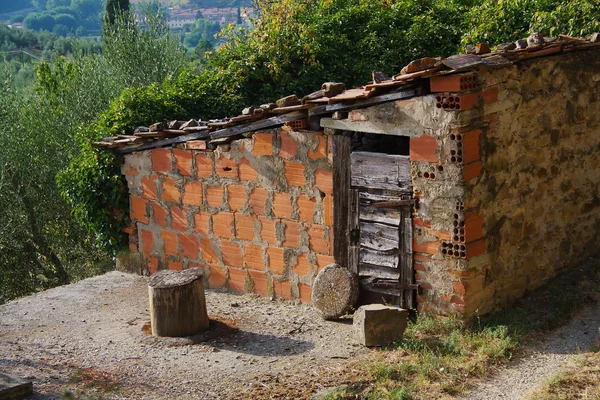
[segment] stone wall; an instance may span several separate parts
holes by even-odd
[[[308,303],[311,297],[311,287],[318,270],[333,262],[332,251],[333,196],[330,143],[322,133],[283,130],[255,133],[251,138],[239,140],[211,151],[172,149],[157,149],[127,155],[122,170],[129,184],[132,227],[129,231],[131,250],[140,252],[148,273],[163,269],[203,268],[209,287],[226,287],[238,291],[252,292],[271,297],[295,298]]]

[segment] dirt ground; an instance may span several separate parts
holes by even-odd
[[[351,319],[338,322],[325,321],[309,306],[269,300],[253,296],[207,291],[207,306],[211,322],[211,331],[207,334],[185,339],[155,338],[148,334],[149,313],[146,278],[117,272],[110,273],[20,299],[0,306],[0,370],[33,381],[35,394],[32,399],[58,399],[69,390],[75,398],[195,399],[308,398],[325,387],[338,385],[360,379],[359,372],[351,367],[372,351],[354,344],[351,333]]]

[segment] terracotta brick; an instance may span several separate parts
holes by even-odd
[[[173,149],[173,154],[175,158],[175,165],[180,174],[184,176],[191,176],[192,172],[192,152],[188,150],[178,149]]]
[[[328,194],[333,194],[333,172],[329,170],[317,169],[314,174],[315,178],[315,186],[322,192]]]
[[[431,228],[431,226],[432,226],[430,221],[424,221],[423,219],[416,217],[414,218],[413,219],[413,225],[422,227]]]
[[[463,142],[462,150],[463,154],[462,156],[464,164],[468,164],[480,160],[480,153],[479,140],[481,132],[480,130],[476,130],[464,133],[463,134]]]
[[[218,262],[218,257],[215,251],[209,238],[207,237],[203,237],[200,242],[200,246],[199,246],[202,251],[202,258],[205,262],[210,264]]]
[[[472,242],[479,239],[483,237],[483,217],[475,211],[467,212],[465,216],[465,242]]]
[[[482,164],[480,161],[476,161],[476,162],[469,164],[463,166],[463,177],[464,181],[467,181],[476,177],[480,175],[482,166]]]
[[[156,185],[157,175],[150,175],[152,176],[142,178],[141,182],[144,195],[144,198],[151,200],[158,200],[157,189]]]
[[[484,104],[490,104],[498,101],[498,91],[499,93],[498,87],[493,87],[487,89],[482,92],[482,96]]]
[[[425,272],[426,271],[426,267],[422,264],[414,262],[414,270],[419,271]]]
[[[245,292],[245,283],[247,276],[246,270],[235,268],[228,268],[229,278],[228,282],[231,289],[240,292]]]
[[[130,176],[137,176],[139,174],[139,170],[134,167],[135,166],[130,166],[124,174]]]
[[[157,272],[158,272],[159,262],[158,258],[156,257],[148,257],[148,261],[147,266],[149,274],[153,274]]]
[[[154,222],[158,225],[163,228],[167,228],[167,223],[166,219],[167,215],[167,210],[161,207],[161,205],[157,203],[151,203],[152,208],[153,212],[153,216]]]
[[[194,220],[195,232],[200,233],[198,234],[208,235],[209,233],[209,228],[211,215],[209,213],[205,212],[199,212],[194,215]]]
[[[279,155],[283,158],[289,159],[296,156],[299,144],[295,139],[290,136],[288,132],[281,131],[279,135],[281,139],[281,147]]]
[[[453,289],[455,293],[462,296],[462,295],[466,294],[466,288],[463,282],[453,282]]]
[[[266,266],[263,259],[263,251],[261,246],[255,245],[251,243],[246,242],[244,245],[244,261],[247,267],[251,269],[259,270],[263,270]]]
[[[317,253],[329,255],[329,241],[325,238],[325,234],[323,226],[319,225],[313,225],[308,228],[308,232],[310,240],[310,248]]]
[[[299,298],[302,303],[311,303],[312,301],[312,288],[308,285],[303,283],[299,283],[298,287],[299,291]]]
[[[293,186],[304,187],[306,184],[306,179],[304,173],[305,167],[303,164],[286,160],[284,161],[285,169],[285,174],[288,184]]]
[[[268,192],[265,190],[260,188],[256,188],[251,191],[249,201],[250,205],[253,209],[255,214],[260,215],[266,215],[265,209],[266,205],[265,203],[268,198]]]
[[[275,296],[279,298],[291,299],[292,298],[291,293],[291,282],[287,281],[280,282],[276,280],[273,280],[273,287]]]
[[[292,214],[293,210],[291,199],[291,195],[287,193],[274,193],[273,206],[273,212],[277,217],[286,219],[290,219]]]
[[[234,222],[234,214],[227,212],[220,212],[213,215],[213,233],[220,238],[229,239],[233,238],[234,234],[235,227]]]
[[[224,264],[228,266],[239,267],[243,267],[243,258],[241,253],[241,249],[239,244],[225,240],[221,240],[221,253]]]
[[[327,146],[328,150],[327,155],[329,164],[332,165],[333,165],[333,135],[329,135],[327,138]]]
[[[202,193],[202,182],[192,182],[194,181],[184,184],[183,204],[193,206],[201,206],[203,194]]]
[[[429,79],[431,92],[460,92],[464,90],[461,87],[461,81],[465,77],[461,75],[452,75],[450,76],[434,76]]]
[[[142,242],[140,245],[141,250],[142,248],[143,253],[148,254],[152,252],[153,250],[153,234],[151,231],[147,230],[141,230],[141,238]]]
[[[479,106],[480,100],[480,93],[473,93],[471,94],[461,95],[456,97],[460,99],[460,110],[464,111],[465,110],[469,110]]]
[[[179,261],[169,261],[168,264],[168,269],[170,270],[174,270],[179,271],[183,270],[183,263]]]
[[[267,253],[269,257],[269,270],[273,273],[278,275],[282,275],[285,271],[285,265],[286,265],[284,257],[284,249],[277,247],[267,247]]]
[[[208,186],[206,189],[206,201],[209,206],[216,207],[221,207],[223,202],[224,187],[220,186]]]
[[[486,252],[486,244],[484,240],[474,242],[466,244],[466,259],[468,260],[483,254]]]
[[[316,254],[318,270],[317,268],[317,272],[318,272],[328,265],[336,263],[335,262],[335,260],[333,256],[322,255],[320,254]]]
[[[423,134],[422,136],[410,138],[410,144],[409,142],[410,150],[410,161],[420,161],[433,162],[438,163],[439,161],[437,153],[438,153],[438,145],[437,141],[435,137]]]
[[[327,157],[327,137],[323,135],[319,135],[318,138],[319,142],[317,148],[314,152],[310,149],[307,156],[313,160],[315,160]]]
[[[148,201],[142,198],[135,196],[130,196],[130,217],[132,221],[138,221],[147,224],[148,222],[147,207]]]
[[[235,213],[235,217],[236,237],[243,240],[252,241],[254,238],[254,225],[255,217],[242,215],[244,214]]]
[[[272,245],[277,245],[278,241],[276,235],[276,220],[271,220],[266,217],[261,216],[259,219],[261,223],[261,230],[260,235],[262,240]]]
[[[234,160],[228,159],[221,155],[217,162],[216,167],[216,172],[219,177],[225,178],[238,179],[239,175],[239,169],[238,165]]]
[[[313,267],[311,263],[309,261],[306,254],[302,254],[297,258],[297,262],[293,269],[298,275],[303,277],[304,276],[308,275],[311,271]]]
[[[160,199],[164,202],[175,203],[180,203],[181,194],[177,182],[167,176],[162,183],[163,191]]]
[[[328,226],[333,226],[333,196],[331,195],[327,195],[322,201],[323,206],[324,224]]]
[[[244,181],[250,181],[255,182],[257,178],[258,174],[257,171],[250,166],[250,163],[246,158],[242,159],[239,165],[239,178]]]
[[[121,233],[122,232],[129,235],[135,234],[137,231],[137,227],[136,229],[134,225],[133,227],[125,227],[121,229]]]
[[[248,270],[248,272],[253,283],[254,293],[258,294],[262,296],[267,296],[269,284],[269,280],[266,274],[262,271]]]
[[[228,191],[228,200],[229,206],[232,211],[238,211],[246,205],[247,201],[247,197],[245,188],[243,186],[231,185],[227,187]]]
[[[192,260],[197,259],[199,254],[199,244],[198,239],[195,235],[189,234],[179,234],[178,237],[180,246],[185,257]]]
[[[269,156],[273,154],[273,135],[268,133],[256,133],[252,136],[253,140],[253,154],[258,156],[265,155]]]
[[[192,140],[185,142],[185,146],[186,150],[206,150],[207,148],[207,141],[203,140]]]
[[[417,253],[424,253],[431,254],[435,255],[439,253],[439,249],[440,243],[437,241],[431,242],[427,242],[419,243],[415,237],[413,240],[413,251]]]
[[[188,229],[187,212],[177,207],[170,207],[171,221],[171,225],[172,229],[185,232]]]
[[[446,232],[431,230],[427,230],[427,233],[437,237],[439,240],[450,241],[452,237],[451,233],[450,232]]]
[[[286,221],[285,224],[285,239],[283,243],[283,247],[291,247],[295,248],[299,247],[301,231],[300,233],[300,224],[296,222]]]
[[[213,153],[198,153],[195,158],[196,164],[197,176],[201,178],[205,178],[211,176],[213,172],[214,161],[213,160]]]
[[[223,272],[223,267],[214,265],[209,265],[209,272],[208,283],[210,288],[219,288],[223,287],[226,281],[226,275],[224,271]]]
[[[304,196],[300,196],[297,200],[298,207],[299,211],[300,220],[304,222],[313,222],[314,211],[316,204],[316,199],[309,199]]]
[[[170,149],[155,149],[151,151],[151,155],[152,169],[159,172],[172,172],[172,158]]]
[[[161,232],[161,238],[163,239],[165,250],[165,254],[174,256],[178,255],[178,245],[177,236],[174,232],[163,230]]]

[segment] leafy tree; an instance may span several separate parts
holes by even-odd
[[[79,14],[80,17],[84,19],[89,18],[94,18],[100,13],[101,9],[101,3],[95,0],[72,0],[70,7]]]
[[[129,0],[107,0],[106,5],[106,11],[105,20],[109,25],[113,25],[117,16],[121,13],[126,13],[130,7]]]
[[[25,18],[23,22],[25,28],[33,30],[44,30],[51,31],[55,25],[55,21],[53,17],[49,14],[44,12],[45,13],[31,13]]]

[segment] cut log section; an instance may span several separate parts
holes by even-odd
[[[161,337],[179,337],[195,335],[209,329],[209,321],[207,313],[204,289],[203,274],[197,267],[183,271],[175,271],[169,270],[159,271],[150,278],[148,286],[149,290],[151,325],[153,335]]]
[[[317,276],[314,283],[312,293],[312,303],[321,313],[324,319],[335,319],[347,314],[358,301],[359,289],[358,277],[353,273],[345,268],[337,264],[332,264],[325,267]]]

